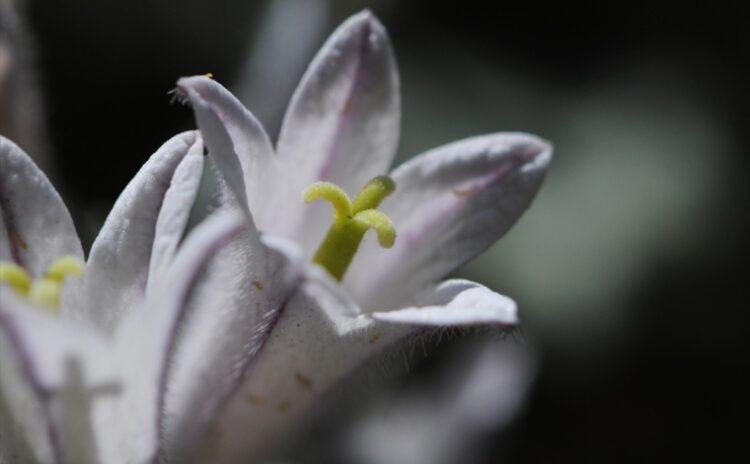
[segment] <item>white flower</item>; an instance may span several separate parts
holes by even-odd
[[[182,335],[191,339],[176,356],[171,375],[184,390],[173,389],[167,394],[165,448],[168,455],[189,456],[201,449],[212,453],[202,457],[217,462],[241,462],[271,447],[314,404],[348,374],[384,350],[424,332],[445,327],[483,325],[509,326],[518,323],[515,302],[478,284],[463,280],[439,280],[487,248],[506,232],[529,205],[541,182],[552,154],[550,145],[536,137],[518,133],[503,133],[474,137],[435,149],[408,161],[390,174],[396,188],[391,196],[387,182],[372,187],[380,190],[364,208],[351,207],[342,192],[352,196],[371,178],[383,174],[392,162],[397,145],[400,117],[399,81],[394,57],[384,28],[368,11],[350,18],[330,38],[310,65],[288,108],[275,151],[260,123],[225,89],[205,75],[178,80],[177,92],[191,103],[209,154],[234,200],[256,226],[252,233],[214,264],[240,284],[252,281],[266,300],[250,302],[268,325],[250,330],[235,311],[195,308],[194,318],[201,320]],[[328,245],[348,242],[336,227],[356,227],[361,233],[367,225],[377,231],[379,242],[390,246],[395,230],[398,235],[391,249],[383,250],[366,237],[349,265],[352,256]],[[337,220],[328,234],[330,215],[322,205],[307,205],[300,199],[304,191],[307,199],[325,198],[336,204]],[[250,346],[257,354],[242,359],[226,349],[231,342],[237,347]],[[364,219],[356,211],[377,207],[381,208]],[[247,311],[246,305],[229,304],[224,307]],[[198,377],[202,382],[187,382],[182,379]],[[308,264],[313,258],[331,273],[319,266]],[[215,362],[228,356],[233,362]],[[285,280],[276,276],[284,268]],[[249,262],[243,269],[237,261]]]
[[[15,144],[0,136],[0,340],[0,462],[88,463],[149,462],[157,453],[167,361],[176,341],[176,329],[193,287],[209,258],[233,237],[241,235],[246,223],[240,215],[220,214],[196,228],[183,242],[183,236],[203,171],[203,144],[195,131],[176,136],[154,154],[120,196],[90,252],[84,278],[63,281],[66,273],[79,270],[83,252],[69,213],[47,178]]]
[[[497,134],[460,141],[416,158],[390,174],[397,190],[391,195],[391,179],[379,178],[351,203],[345,197],[388,168],[396,148],[400,109],[397,71],[384,29],[368,12],[351,18],[334,34],[310,67],[289,108],[275,154],[260,124],[223,88],[207,77],[182,79],[177,91],[192,102],[203,137],[190,133],[176,137],[156,153],[122,194],[90,252],[83,281],[63,281],[59,257],[83,258],[68,211],[45,177],[15,145],[3,139],[0,148],[0,248],[4,285],[0,286],[0,461],[77,462],[148,462],[154,459],[231,462],[261,455],[346,375],[379,353],[432,328],[486,324],[505,326],[517,323],[515,303],[473,282],[440,279],[493,243],[516,221],[538,188],[551,155],[547,143],[525,134]],[[220,173],[221,209],[241,209],[245,216],[219,211],[183,239],[200,184],[204,141]],[[337,203],[338,218],[317,254],[314,247],[324,236],[328,214],[320,205],[305,206],[299,197],[305,191],[308,199],[325,198]],[[376,230],[387,251],[361,239],[367,226]],[[58,315],[40,308],[37,303],[56,306],[62,292]],[[313,256],[325,269],[308,262]]]

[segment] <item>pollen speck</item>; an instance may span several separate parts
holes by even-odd
[[[471,196],[478,192],[476,188],[460,189],[456,188],[458,189],[453,189],[453,193],[457,196],[462,198],[466,198]]]
[[[308,377],[299,372],[298,371],[295,375],[295,379],[299,385],[307,389],[311,389],[313,388],[313,384],[312,380]]]
[[[250,404],[254,405],[255,406],[260,406],[266,403],[265,398],[261,396],[256,394],[251,393],[246,396],[246,401]]]
[[[369,343],[371,345],[373,345],[379,341],[382,335],[383,334],[376,334],[374,335],[370,338]]]
[[[255,287],[258,291],[262,291],[264,289],[264,285],[259,281],[258,280],[254,280],[252,283],[253,287]]]
[[[345,102],[342,108],[342,109],[341,113],[345,115],[349,113],[351,110],[353,102],[353,98],[350,96]]]
[[[21,237],[16,231],[11,229],[10,234],[10,239],[13,244],[19,247],[24,250],[28,250],[28,244]]]

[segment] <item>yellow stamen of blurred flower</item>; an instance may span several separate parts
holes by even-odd
[[[31,279],[27,272],[22,267],[10,262],[0,261],[0,283],[6,283],[17,293],[24,296],[28,294],[31,286]]]
[[[77,276],[82,274],[84,269],[84,263],[79,259],[73,256],[64,256],[51,264],[42,278],[35,279],[31,278],[26,270],[15,263],[0,261],[0,283],[6,283],[20,296],[24,297],[34,304],[54,311],[59,308],[61,294],[64,281],[69,276]]]

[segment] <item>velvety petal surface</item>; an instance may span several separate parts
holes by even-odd
[[[258,246],[256,239],[249,239],[246,232],[216,253],[209,264],[203,282],[193,292],[189,304],[185,309],[174,355],[170,364],[165,402],[163,455],[180,462],[193,455],[219,410],[225,405],[226,401],[244,382],[254,357],[268,338],[288,300],[300,282],[301,264],[299,253],[288,254],[265,246]]]
[[[213,429],[202,442],[201,459],[216,462],[245,462],[249,459],[260,459],[283,439],[289,437],[311,412],[343,381],[384,354],[418,338],[448,327],[488,324],[505,326],[516,323],[516,307],[513,301],[472,282],[461,280],[447,281],[419,294],[413,301],[413,306],[389,313],[376,313],[372,317],[362,314],[357,306],[328,275],[318,268],[310,266],[307,271],[304,283],[281,310],[274,327],[253,360],[245,382],[227,404]],[[426,311],[423,317],[417,311]]]
[[[0,136],[0,260],[11,261],[22,266],[34,277],[40,277],[54,261],[64,255],[72,255],[83,259],[82,248],[70,215],[62,200],[47,178],[37,167],[28,155],[10,140]]]
[[[104,462],[106,441],[102,436],[103,431],[112,436],[118,436],[120,422],[112,420],[111,414],[105,413],[120,397],[123,386],[117,375],[116,363],[109,345],[89,330],[66,322],[37,307],[28,306],[6,290],[0,292],[0,378],[0,394],[17,429],[14,435],[17,441],[26,445],[41,462]],[[98,421],[97,416],[102,412],[108,421]]]
[[[30,364],[28,351],[19,332],[15,319],[7,310],[7,303],[0,302],[0,444],[2,448],[3,462],[52,462],[60,457],[60,448],[55,436],[56,430],[52,422],[49,404],[45,389],[40,386],[36,373]]]
[[[259,224],[261,229],[298,241],[308,252],[321,239],[331,218],[320,205],[306,206],[300,200],[301,192],[315,181],[324,180],[336,183],[353,196],[370,178],[385,173],[392,161],[398,141],[400,117],[400,84],[395,60],[388,36],[381,23],[367,10],[348,19],[333,33],[311,63],[292,99],[283,122],[277,146],[277,152],[286,177],[280,184],[274,200],[278,208],[286,209],[283,219],[289,218],[292,222],[285,222],[272,218]]]
[[[120,419],[126,426],[126,435],[132,445],[139,449],[150,450],[149,444],[157,441],[163,422],[164,391],[166,386],[168,366],[174,356],[185,311],[192,296],[194,287],[204,272],[206,264],[212,256],[233,240],[246,229],[245,217],[239,214],[223,213],[214,216],[203,222],[188,235],[167,272],[154,281],[154,289],[150,291],[146,302],[127,314],[116,330],[116,348],[122,374],[129,382],[124,403],[128,409],[122,411],[126,416]]]
[[[127,308],[131,308],[144,296],[148,280],[152,250],[157,231],[157,222],[177,168],[190,151],[199,149],[200,141],[196,132],[187,132],[171,138],[148,160],[119,197],[92,247],[87,264],[81,304],[70,308],[70,316],[88,321],[106,332],[111,332]],[[176,195],[184,201],[190,201],[191,195]],[[171,231],[168,240],[173,241],[177,236],[175,231]],[[182,178],[183,182],[193,185],[193,181]],[[174,186],[176,190],[182,190],[183,186]],[[177,208],[174,201],[169,208]],[[192,175],[196,170],[187,169]]]
[[[176,169],[169,188],[166,193],[156,222],[155,235],[150,259],[148,280],[149,286],[159,276],[166,272],[175,256],[186,229],[192,209],[197,197],[204,167],[203,143],[200,137],[191,147],[187,154]]]
[[[414,329],[398,324],[382,324],[366,316],[356,316],[359,311],[355,303],[342,292],[340,286],[318,268],[309,266],[305,274],[305,280],[298,290],[280,310],[273,328],[263,342],[248,369],[245,381],[222,409],[218,421],[202,442],[200,459],[209,462],[246,462],[251,459],[258,460],[275,445],[290,434],[332,388],[375,355],[413,333]]]
[[[551,157],[551,146],[535,136],[518,133],[500,133],[466,139],[432,150],[405,163],[392,173],[397,190],[383,202],[380,209],[391,218],[397,232],[396,244],[390,249],[379,248],[372,237],[366,237],[345,278],[344,285],[366,311],[389,310],[407,305],[410,296],[434,283],[486,249],[507,232],[529,205],[541,184]]]

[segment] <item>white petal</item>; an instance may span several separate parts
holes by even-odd
[[[386,250],[377,247],[373,239],[366,237],[345,278],[345,286],[351,291],[358,303],[369,311],[391,309],[403,306],[411,295],[433,283],[485,250],[507,232],[529,205],[540,185],[551,157],[551,147],[539,138],[521,133],[501,133],[467,139],[438,148],[413,159],[396,169],[392,174],[397,190],[383,202],[381,208],[392,220],[397,232],[395,246]]]
[[[259,176],[271,176],[269,170],[273,167],[270,143],[260,123],[224,88],[207,77],[196,76],[180,79],[177,84],[177,91],[189,100],[193,108],[197,124],[202,134],[209,153],[233,197],[226,200],[238,204],[252,220],[248,195],[248,182],[253,182],[252,187],[261,187],[257,182]]]
[[[195,454],[195,447],[206,434],[218,410],[243,382],[254,357],[276,324],[279,314],[300,282],[301,266],[299,252],[290,254],[263,247],[259,248],[244,237],[240,237],[216,254],[209,266],[208,275],[199,289],[195,290],[185,314],[176,351],[170,364],[168,386],[166,393],[163,454],[171,461],[180,462]]]
[[[400,100],[399,79],[394,57],[387,34],[381,23],[367,10],[350,18],[337,29],[314,58],[295,93],[285,116],[277,146],[279,158],[284,167],[285,179],[281,187],[287,192],[276,205],[291,209],[289,217],[294,221],[286,224],[276,220],[260,223],[261,229],[299,241],[308,250],[321,239],[330,218],[323,208],[306,206],[300,200],[301,191],[317,180],[333,181],[353,196],[370,178],[384,173],[391,164],[398,141],[400,118]]]
[[[291,433],[296,425],[341,382],[375,357],[433,329],[438,319],[453,325],[486,323],[506,325],[515,321],[515,304],[506,298],[491,292],[480,285],[465,281],[449,281],[421,295],[417,303],[428,311],[433,311],[436,305],[444,305],[445,312],[463,313],[463,317],[441,317],[426,321],[378,321],[366,316],[351,316],[358,312],[356,304],[344,294],[336,283],[316,267],[309,268],[304,284],[281,311],[273,329],[253,360],[245,382],[225,406],[214,429],[202,440],[201,459],[208,462],[247,462],[248,458],[258,459]]]
[[[0,308],[0,433],[3,439],[0,443],[3,447],[2,453],[8,462],[51,462],[60,456],[60,449],[55,437],[56,429],[52,424],[49,405],[45,398],[45,391],[39,388],[35,373],[28,368],[28,355],[25,348],[18,339],[18,330],[6,311]]]
[[[0,260],[13,261],[24,267],[34,276],[41,276],[55,260],[64,255],[73,255],[82,259],[83,252],[70,215],[62,200],[47,178],[21,149],[8,139],[0,136]]]
[[[130,396],[127,403],[132,409],[128,414],[132,435],[138,439],[156,439],[162,428],[163,419],[164,393],[168,371],[168,364],[173,357],[181,336],[181,327],[199,278],[205,270],[206,263],[220,250],[248,229],[245,216],[234,211],[216,214],[196,227],[186,238],[170,267],[169,272],[157,278],[145,304],[130,312],[118,328],[116,336],[118,352],[123,360],[124,377],[128,379],[140,379],[127,391]]]
[[[171,138],[149,159],[119,197],[92,247],[87,264],[84,286],[84,299],[79,308],[71,308],[71,316],[89,321],[110,333],[126,309],[133,306],[145,293],[153,244],[158,217],[175,171],[180,163],[194,145],[199,143],[195,132],[187,132]]]
[[[369,359],[394,343],[413,333],[413,328],[394,324],[381,324],[365,316],[350,316],[358,311],[354,302],[341,292],[341,288],[316,268],[309,268],[304,284],[279,313],[275,326],[260,348],[247,373],[246,381],[225,405],[215,427],[202,442],[200,458],[205,462],[247,462],[251,459],[261,460],[264,453],[284,439],[310,410],[336,385]]]
[[[111,351],[106,343],[92,333],[64,322],[41,309],[26,306],[4,289],[0,294],[0,345],[0,393],[9,407],[13,422],[18,424],[16,437],[25,439],[41,462],[103,462],[102,431],[113,437],[118,435],[119,423],[107,423],[103,429],[96,415],[119,401],[123,385],[118,379]]]
[[[204,136],[211,155],[216,161],[231,189],[239,196],[239,192],[245,189],[249,207],[256,219],[266,211],[269,204],[270,188],[275,184],[277,167],[272,145],[261,123],[230,92],[217,82],[207,76],[195,76],[180,79],[177,83],[177,91],[186,96],[190,101],[194,109],[198,126]],[[238,170],[234,158],[238,159],[242,170]],[[244,187],[240,183],[239,178],[243,179]]]
[[[495,325],[506,326],[518,324],[516,303],[508,297],[496,293],[481,285],[465,280],[456,279],[446,281],[423,293],[417,297],[414,306],[392,311],[372,313],[372,318],[384,322],[413,325],[448,327],[478,325]]]
[[[204,166],[203,145],[199,139],[190,149],[175,171],[171,184],[166,193],[156,224],[155,235],[149,267],[148,281],[150,286],[156,276],[166,272],[174,257],[185,232],[191,212],[199,191]]]

